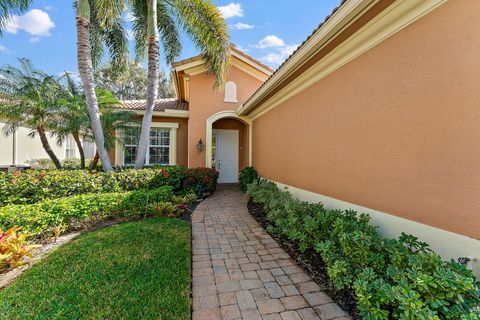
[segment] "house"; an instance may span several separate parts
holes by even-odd
[[[383,235],[395,238],[402,232],[418,236],[446,259],[470,258],[470,265],[479,277],[480,239],[480,92],[480,2],[467,0],[344,0],[276,71],[232,47],[231,52],[231,67],[224,90],[215,91],[213,75],[209,75],[200,56],[180,61],[171,66],[177,98],[156,101],[146,164],[154,164],[215,167],[220,173],[219,183],[237,183],[238,171],[247,166],[253,165],[263,177],[285,186],[299,199],[324,203],[329,208],[352,209],[368,213]],[[135,161],[137,131],[122,132],[124,144],[117,143],[110,155],[116,165],[128,165]],[[140,120],[146,106],[144,101],[124,101],[121,107],[136,112]]]
[[[180,164],[192,167],[214,165],[220,173],[220,182],[235,182],[238,170],[252,164],[262,176],[288,188],[294,195],[304,200],[321,201],[328,207],[345,209],[350,208],[369,213],[383,235],[395,237],[404,232],[416,235],[445,258],[470,257],[470,265],[479,273],[480,244],[480,39],[478,14],[480,2],[465,0],[450,1],[444,0],[347,0],[342,3],[274,73],[266,66],[235,49],[232,53],[232,66],[224,92],[213,91],[213,77],[207,74],[200,57],[184,60],[172,65],[178,101],[158,101],[154,127],[160,129],[151,136],[155,144],[150,159]],[[117,162],[133,161],[118,149],[116,155]],[[136,102],[125,102],[125,107],[136,109]]]

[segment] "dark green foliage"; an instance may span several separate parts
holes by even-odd
[[[247,167],[241,171],[239,175],[239,180],[243,190],[246,191],[247,189],[247,185],[253,183],[258,177],[257,171],[256,171],[254,167]]]
[[[31,234],[36,237],[48,237],[56,235],[62,231],[73,228],[82,226],[82,224],[91,220],[95,220],[119,217],[126,217],[141,216],[145,215],[147,206],[151,203],[166,201],[170,200],[173,196],[172,188],[168,186],[164,186],[151,190],[142,189],[128,192],[100,193],[96,193],[56,199],[47,199],[34,204],[24,205],[9,205],[0,208],[0,229],[4,230],[14,226],[22,227],[22,231]]]
[[[385,239],[380,238],[375,227],[369,224],[369,216],[364,214],[359,215],[354,211],[327,210],[320,204],[311,204],[294,199],[290,193],[280,191],[273,182],[262,181],[258,184],[249,184],[248,191],[254,201],[266,209],[269,231],[295,241],[301,250],[314,250],[320,255],[326,266],[329,278],[337,289],[354,289],[361,317],[368,319],[480,319],[480,288],[471,271],[454,261],[446,262],[428,248],[426,243],[419,242],[416,237],[404,234],[397,240]]]
[[[86,234],[50,253],[47,257],[30,268],[13,284],[0,292],[0,319],[148,319],[179,320],[190,319],[190,294],[191,264],[190,233],[189,222],[177,219],[157,218],[116,225]]]
[[[182,189],[192,191],[199,197],[203,197],[214,192],[216,188],[218,177],[218,172],[210,168],[206,168],[200,167],[198,168],[192,168],[185,171],[185,178],[182,182]]]

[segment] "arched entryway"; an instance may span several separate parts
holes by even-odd
[[[251,122],[248,118],[240,117],[233,111],[224,111],[216,114],[207,119],[206,150],[206,166],[215,168],[220,174],[219,183],[233,183],[238,182],[238,172],[251,164]]]

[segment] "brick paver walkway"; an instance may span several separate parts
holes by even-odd
[[[193,320],[234,320],[238,319],[255,320],[299,320],[322,319],[350,319],[309,277],[248,213],[247,204],[248,197],[236,186],[219,186],[216,193],[198,205],[192,216],[193,242]]]

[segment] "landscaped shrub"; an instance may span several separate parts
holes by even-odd
[[[23,258],[27,257],[32,258],[31,251],[39,245],[32,245],[26,240],[28,235],[24,233],[18,232],[21,228],[15,227],[4,232],[0,227],[0,273],[6,270],[16,268],[22,266],[28,262]]]
[[[326,268],[329,278],[337,289],[349,289],[354,291],[358,302],[358,308],[361,316],[366,319],[480,319],[480,286],[469,269],[453,261],[446,262],[428,248],[426,243],[419,242],[416,237],[404,234],[397,240],[381,239],[375,228],[369,224],[369,216],[351,211],[327,210],[320,204],[312,204],[294,199],[290,193],[280,191],[274,183],[265,181],[248,185],[248,191],[254,202],[262,206],[267,214],[268,230],[296,243],[301,251],[310,250],[321,256]]]
[[[86,221],[93,219],[102,219],[114,217],[124,217],[145,215],[147,206],[152,203],[172,200],[173,194],[172,187],[166,186],[150,190],[145,189],[127,192],[101,193],[97,193],[57,199],[48,199],[34,204],[26,205],[10,205],[0,208],[0,228],[7,229],[16,226],[22,227],[22,230],[37,237],[57,235],[62,231],[70,228],[74,228]]]
[[[87,170],[57,170],[39,171],[33,170],[21,171],[17,171],[13,173],[0,173],[0,206],[11,204],[30,204],[47,199],[51,199],[91,193],[118,192],[147,188],[150,189],[166,185],[171,185],[175,191],[179,190],[183,180],[185,180],[185,169],[181,167],[167,167],[163,168],[151,168],[139,170],[127,169],[106,173],[102,172],[90,174]]]
[[[258,176],[257,172],[254,167],[247,167],[241,171],[240,170],[239,179],[243,190],[246,191],[247,189],[247,185],[253,183],[258,177]]]
[[[182,184],[182,189],[191,191],[196,192],[197,196],[202,197],[215,191],[219,174],[216,170],[209,168],[198,167],[200,168],[191,168],[185,171],[185,178]]]

